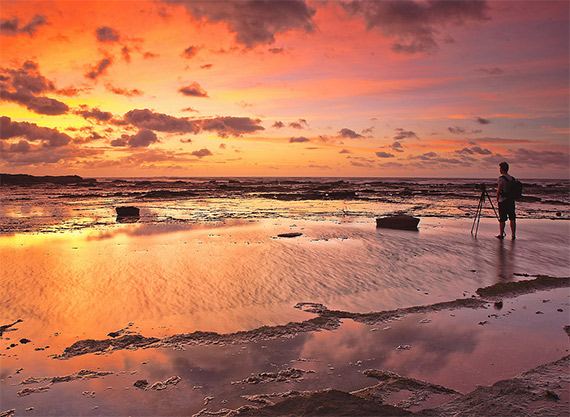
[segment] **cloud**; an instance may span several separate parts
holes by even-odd
[[[285,50],[284,48],[270,48],[267,50],[271,53],[276,54],[282,54],[286,51]]]
[[[439,48],[436,38],[440,28],[450,24],[461,25],[469,21],[488,21],[487,12],[489,8],[485,0],[459,0],[441,1],[433,0],[425,1],[403,0],[381,1],[363,1],[359,0],[341,4],[350,15],[359,17],[363,19],[368,30],[378,29],[386,36],[395,39],[391,48],[394,52],[412,54],[416,53],[435,54]]]
[[[218,135],[222,137],[232,136],[236,137],[246,133],[254,133],[265,129],[261,125],[260,127],[261,119],[252,119],[248,117],[235,117],[227,116],[225,117],[218,117],[210,119],[201,119],[201,129],[208,131],[217,131]]]
[[[125,62],[130,63],[131,59],[130,50],[127,46],[124,46],[121,50],[122,55]]]
[[[200,130],[200,125],[198,122],[190,121],[186,118],[178,118],[160,113],[155,113],[147,109],[138,109],[127,112],[124,116],[125,121],[141,129],[147,129],[156,131],[167,132],[194,133],[198,133]]]
[[[352,152],[350,150],[346,149],[342,149],[342,150],[338,152],[341,154],[351,154]]]
[[[197,151],[192,152],[192,156],[193,155],[199,158],[202,158],[206,156],[210,156],[213,155],[211,151],[205,148],[204,148]]]
[[[66,146],[71,140],[69,136],[54,129],[45,127],[41,127],[33,123],[25,122],[13,122],[10,117],[2,116],[0,119],[0,140],[5,140],[15,138],[22,138],[32,142],[37,141],[41,141],[42,147],[49,148],[54,148]]]
[[[180,142],[183,143],[189,144],[193,142],[192,139],[188,138],[184,138],[180,139]]]
[[[210,69],[214,66],[211,64],[204,64],[206,65],[201,65],[200,68],[203,69]]]
[[[111,146],[120,147],[129,146],[127,147],[134,148],[147,147],[153,143],[158,142],[158,138],[156,134],[152,131],[147,129],[142,129],[134,135],[124,135],[119,139],[111,141]]]
[[[52,115],[59,115],[64,114],[70,109],[67,105],[61,101],[43,96],[43,93],[56,91],[54,84],[39,73],[37,63],[30,61],[26,61],[21,69],[16,70],[4,68],[0,68],[0,100],[12,102],[25,106],[30,110],[39,114]]]
[[[253,119],[246,117],[218,117],[206,119],[200,119],[178,118],[146,109],[136,109],[125,114],[124,120],[128,123],[139,128],[165,132],[191,133],[196,134],[202,131],[216,131],[220,137],[225,137],[232,136],[236,137],[246,133],[253,133],[265,129],[260,125],[261,119]]]
[[[93,108],[89,110],[87,106],[84,105],[80,106],[81,110],[77,110],[73,113],[80,115],[87,120],[91,118],[100,121],[109,121],[112,117],[112,113],[108,112],[104,112],[96,108]]]
[[[180,88],[179,92],[186,96],[201,97],[208,97],[208,95],[206,91],[202,89],[198,83],[194,82],[188,86]]]
[[[99,27],[96,31],[96,36],[98,41],[103,42],[114,42],[119,40],[119,35],[118,31],[112,28],[107,26]]]
[[[401,143],[397,141],[395,141],[391,146],[392,150],[393,150],[397,152],[404,152],[404,151],[403,147]]]
[[[184,50],[181,56],[187,59],[190,59],[197,55],[198,51],[199,53],[200,48],[196,46],[190,46]]]
[[[199,111],[190,107],[189,107],[182,109],[182,111],[187,112],[194,112],[199,113]]]
[[[84,76],[91,79],[95,79],[104,74],[109,66],[112,64],[112,60],[109,58],[105,58],[101,60],[90,69]]]
[[[291,143],[304,143],[309,142],[309,139],[305,137],[291,137],[289,141]]]
[[[513,152],[511,167],[512,165],[524,165],[534,167],[543,168],[547,166],[555,166],[567,169],[570,165],[570,156],[568,152],[552,151],[541,151],[531,150],[520,148]]]
[[[396,131],[397,132],[393,139],[398,140],[396,141],[412,138],[419,139],[416,133],[412,131],[405,131],[405,130],[401,128],[397,128]]]
[[[460,127],[448,127],[448,131],[449,131],[454,134],[464,134],[466,130]]]
[[[481,124],[482,125],[486,125],[491,123],[491,121],[490,120],[479,117],[476,118],[477,123]]]
[[[474,147],[470,149],[476,154],[485,155],[491,155],[492,153],[491,151],[487,149],[488,148],[483,149],[477,146]]]
[[[396,156],[393,154],[381,151],[380,152],[376,152],[377,157],[382,158],[392,158]]]
[[[358,138],[363,138],[363,136],[357,133],[352,130],[347,128],[343,128],[338,132],[340,137],[345,138],[349,138],[353,139]]]
[[[0,34],[12,36],[22,34],[28,34],[29,36],[33,36],[38,28],[44,25],[48,24],[46,17],[42,15],[37,14],[25,25],[20,27],[20,22],[19,18],[7,19],[0,19]]]
[[[244,0],[242,1],[186,1],[182,2],[189,13],[199,19],[205,19],[211,22],[226,22],[230,31],[235,32],[237,42],[250,48],[258,44],[269,44],[275,42],[275,35],[294,29],[300,29],[308,33],[314,32],[314,25],[312,18],[315,13],[314,9],[308,6],[304,0],[274,1]],[[163,0],[169,3],[180,3],[180,0]]]
[[[137,89],[132,89],[130,90],[117,87],[116,87],[109,83],[108,82],[105,86],[106,90],[113,93],[117,95],[121,95],[125,96],[130,97],[140,96],[144,94],[143,92]]]
[[[285,127],[283,126],[285,126],[283,122],[279,121],[277,121],[271,126],[278,129]]]
[[[292,122],[287,126],[297,129],[302,129],[309,126],[306,120],[304,119],[300,119],[296,122]]]

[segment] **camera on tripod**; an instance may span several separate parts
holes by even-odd
[[[481,193],[474,220],[473,225],[470,233],[476,237],[478,231],[480,219],[482,214],[482,211],[484,204],[486,198],[489,202],[498,220],[499,218],[497,212],[489,195],[487,191],[484,183],[475,184],[476,190],[481,190]]]

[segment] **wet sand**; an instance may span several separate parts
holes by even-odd
[[[476,241],[469,234],[470,222],[424,218],[417,233],[378,230],[365,223],[313,222],[278,222],[151,230],[134,226],[83,234],[13,236],[2,240],[2,286],[4,297],[0,324],[2,332],[1,412],[15,410],[14,415],[236,415],[326,415],[397,415],[413,412],[422,415],[558,415],[568,408],[568,353],[569,297],[568,222],[542,221],[521,222],[518,241],[496,242],[494,222],[483,222]],[[201,281],[183,280],[190,267]],[[294,238],[278,238],[279,233],[303,232]],[[539,242],[532,239],[540,231],[550,238]],[[212,281],[217,274],[226,281]],[[138,279],[139,289],[129,283]]]

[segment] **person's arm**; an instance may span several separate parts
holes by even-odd
[[[502,191],[502,185],[501,181],[498,182],[497,193],[497,200],[498,202],[501,195]]]

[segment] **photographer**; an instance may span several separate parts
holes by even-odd
[[[515,204],[515,200],[509,194],[514,181],[513,177],[508,174],[509,166],[507,162],[500,162],[499,167],[501,176],[498,179],[497,198],[499,209],[499,228],[500,232],[498,236],[495,236],[499,239],[504,239],[505,235],[505,223],[508,217],[510,221],[511,236],[513,241],[516,237],[516,225]]]

